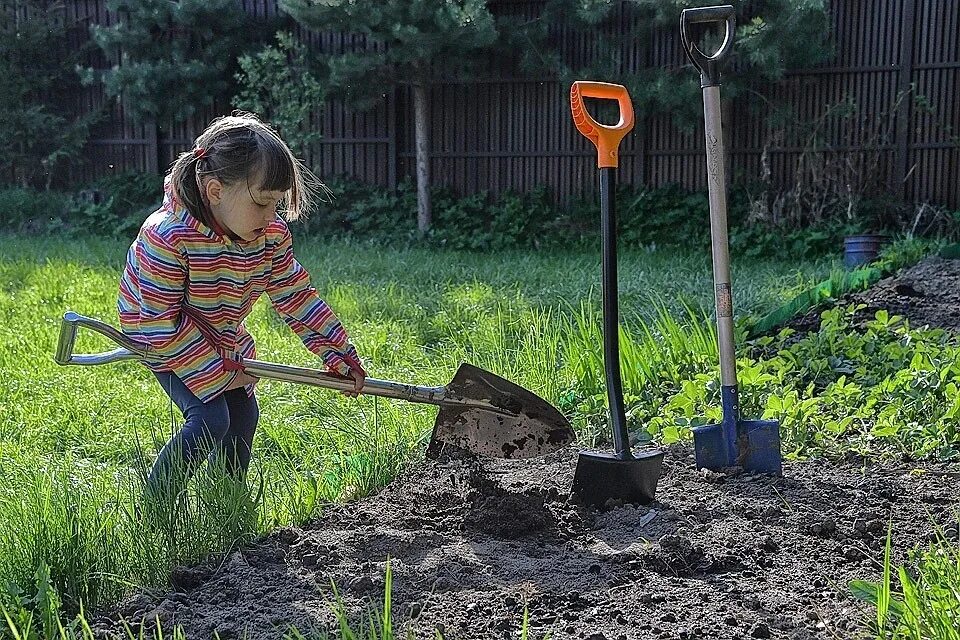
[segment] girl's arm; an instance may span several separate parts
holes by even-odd
[[[205,402],[225,390],[237,375],[236,371],[225,367],[225,360],[204,337],[194,320],[183,311],[188,271],[184,257],[156,230],[148,227],[143,229],[133,249],[136,253],[136,268],[139,290],[139,309],[134,320],[137,331],[153,348],[150,364],[158,368],[173,371],[200,400]],[[129,286],[126,273],[121,286],[122,295]],[[126,315],[121,309],[121,320]]]
[[[274,307],[309,350],[320,356],[330,370],[345,376],[350,375],[351,371],[363,371],[358,355],[341,323],[330,307],[321,299],[310,281],[309,275],[294,256],[289,228],[282,222],[282,236],[272,255],[272,273],[266,291]]]

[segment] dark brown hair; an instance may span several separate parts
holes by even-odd
[[[192,150],[180,154],[171,167],[171,181],[175,199],[200,221],[210,226],[212,215],[201,190],[203,178],[217,178],[227,187],[245,180],[252,199],[252,183],[256,182],[260,191],[286,191],[285,203],[280,213],[289,221],[305,217],[312,207],[318,191],[326,189],[318,179],[293,154],[287,145],[272,128],[253,113],[234,112],[233,115],[216,118],[196,139]]]

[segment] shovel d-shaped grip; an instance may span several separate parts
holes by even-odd
[[[685,53],[701,74],[701,87],[716,86],[720,85],[720,66],[726,59],[733,46],[735,23],[735,11],[733,6],[729,5],[686,9],[681,12],[680,25],[681,39]],[[725,23],[725,33],[723,42],[717,51],[710,55],[703,52],[697,45],[690,31],[691,24]]]
[[[608,83],[584,81],[575,81],[571,87],[570,97],[572,114],[576,129],[597,147],[599,168],[616,168],[618,164],[618,148],[621,141],[634,125],[634,113],[632,103],[626,88],[621,85]],[[618,100],[620,119],[618,123],[612,126],[599,123],[588,112],[583,101],[583,97]]]

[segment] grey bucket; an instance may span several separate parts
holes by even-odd
[[[876,259],[879,253],[880,248],[887,236],[880,234],[861,234],[844,238],[844,264],[848,267],[854,267],[869,263]]]

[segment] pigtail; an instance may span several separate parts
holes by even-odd
[[[175,205],[184,207],[197,219],[210,227],[211,222],[208,208],[205,203],[201,179],[205,171],[202,165],[209,162],[208,155],[205,147],[199,146],[195,149],[181,153],[174,163],[171,169],[171,183],[174,195]]]

